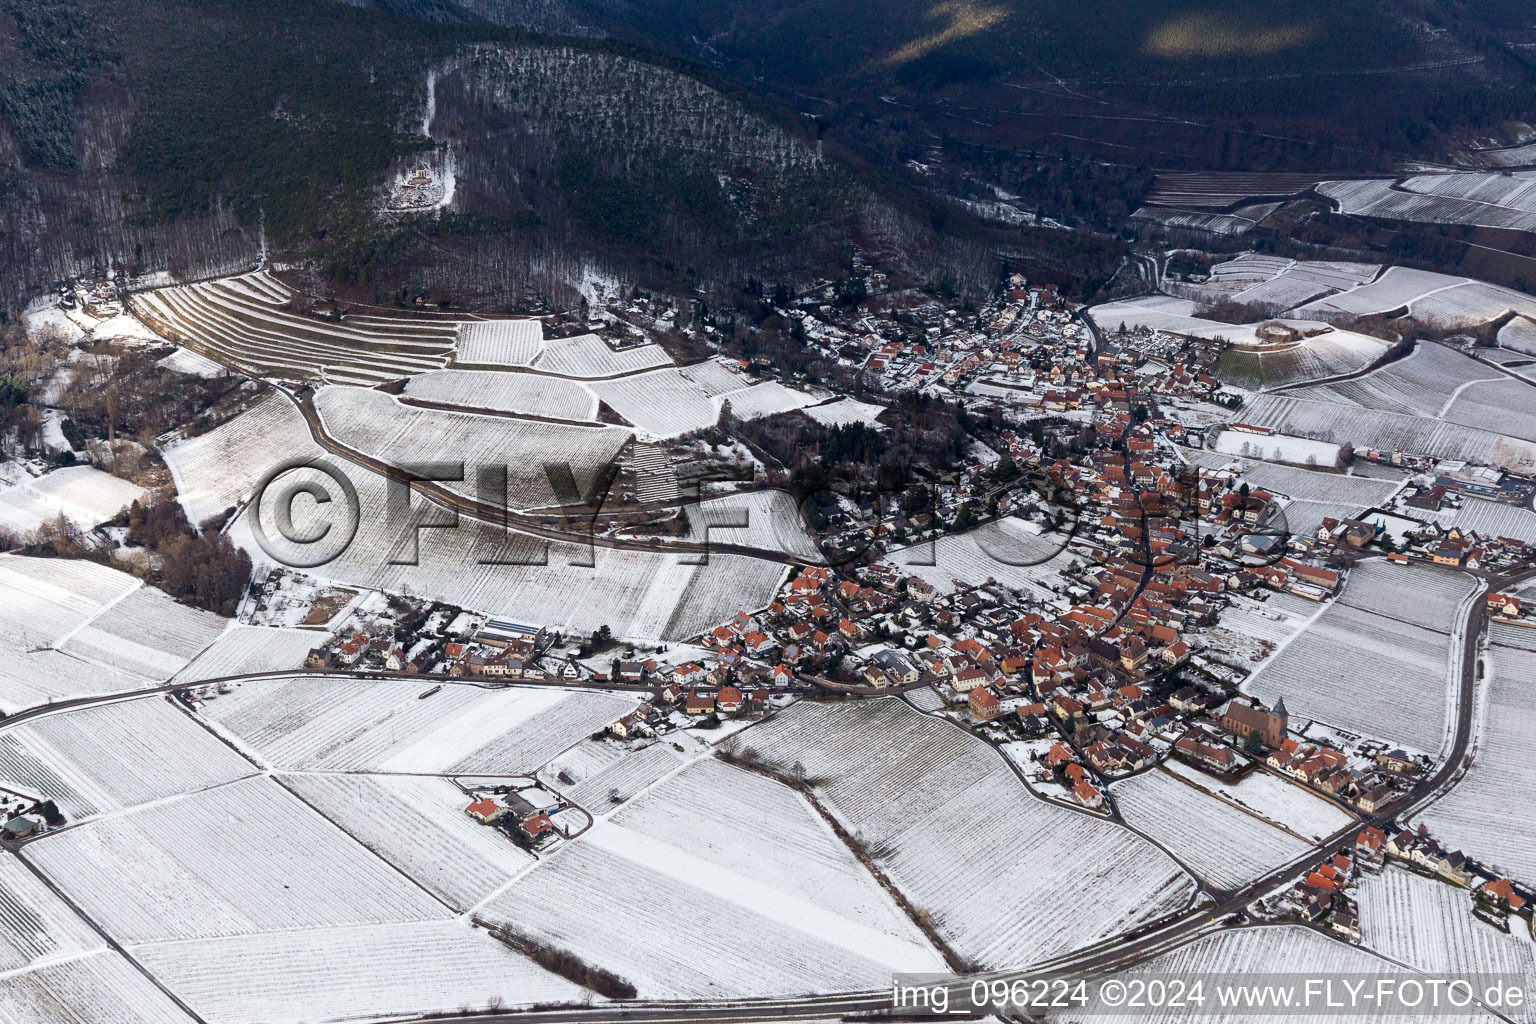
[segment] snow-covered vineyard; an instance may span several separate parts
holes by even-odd
[[[6,473],[13,465],[0,466],[0,527],[21,533],[35,530],[46,521],[62,513],[73,523],[90,529],[112,518],[126,505],[145,496],[143,488],[89,466],[71,466],[55,469],[35,478],[22,473]]]
[[[188,608],[126,573],[86,561],[46,560],[0,555],[0,698],[0,710],[9,713],[58,700],[86,695],[138,691],[168,679],[219,638],[228,621],[212,614]]]
[[[507,507],[518,510],[571,504],[572,496],[555,493],[545,464],[569,466],[579,494],[586,494],[631,436],[622,428],[597,425],[582,426],[410,407],[379,391],[327,386],[315,394],[315,405],[329,435],[348,446],[391,465],[408,466],[422,461],[424,453],[452,453],[454,462],[463,462],[465,479],[447,486],[473,498],[478,470],[492,466],[507,467]]]
[[[1157,848],[1109,822],[1030,797],[997,752],[951,724],[916,712],[894,699],[850,705],[798,705],[746,735],[782,771],[801,763],[809,777],[826,780],[817,788],[822,800],[848,831],[865,837],[882,867],[913,903],[930,913],[940,933],[960,954],[986,966],[1028,963],[1087,946],[1116,932],[1181,908],[1193,897],[1194,881]],[[1086,905],[1074,895],[1090,886],[1098,896]]]
[[[446,685],[432,700],[417,699],[422,689],[412,682],[298,678],[288,681],[245,681],[209,707],[204,716],[265,765],[288,770],[425,774],[530,774],[555,754],[631,711],[638,701],[627,695],[554,688],[487,689],[467,682]]]
[[[1355,566],[1341,595],[1306,628],[1254,674],[1247,687],[1269,703],[1284,698],[1294,718],[1311,718],[1365,737],[1375,737],[1429,753],[1438,752],[1443,745],[1459,672],[1460,624],[1466,603],[1483,589],[1470,575],[1450,570],[1408,569],[1378,560]],[[1347,664],[1355,667],[1342,676],[1334,668]]]
[[[445,366],[453,355],[459,328],[458,322],[364,314],[329,323],[287,311],[284,306],[295,293],[270,274],[259,272],[238,277],[161,289],[135,297],[134,311],[167,336],[217,360],[253,373],[292,380],[323,380],[368,385]]]
[[[406,522],[393,522],[385,515],[364,516],[355,537],[337,559],[312,571],[318,579],[396,593],[406,592],[542,623],[566,631],[588,633],[606,624],[621,636],[679,639],[696,634],[739,611],[767,606],[787,567],[742,555],[712,553],[702,565],[697,556],[551,542],[468,521],[455,529],[416,529],[419,524],[443,521],[443,511],[415,502]],[[224,426],[165,450],[166,459],[193,517],[213,515],[246,501],[265,472],[294,458],[323,459],[354,483],[363,509],[389,509],[384,478],[327,456],[312,440],[300,412],[284,397],[272,394]],[[720,503],[745,506],[753,537],[776,538],[793,545],[781,549],[808,553],[796,510],[753,504],[765,500],[749,494]],[[551,428],[573,443],[612,444],[616,428],[587,428],[487,417],[470,417],[487,422],[511,443],[537,444],[536,433]],[[528,502],[556,502],[540,460],[532,475],[523,461],[522,492]],[[336,392],[341,409],[394,401],[379,392],[327,389],[321,396]],[[266,557],[249,530],[249,510],[234,523],[229,535],[261,562]],[[587,462],[578,483],[587,483],[595,470],[591,450],[575,447],[570,454]],[[469,471],[464,487],[473,492],[475,475]],[[395,438],[400,436],[396,425],[382,428]],[[280,536],[268,521],[268,537]],[[715,526],[712,535],[733,533]]]
[[[753,383],[712,360],[679,369],[656,343],[615,347],[593,333],[546,340],[540,320],[462,318],[433,314],[354,313],[331,320],[289,310],[294,291],[265,271],[235,277],[150,291],[134,297],[134,311],[167,337],[244,372],[289,381],[365,386],[415,377],[405,393],[411,398],[458,407],[549,419],[596,420],[598,400],[606,402],[643,433],[656,437],[673,437],[714,425],[727,403],[736,417],[754,419],[816,404],[820,399],[773,382]]]
[[[943,961],[805,800],[779,783],[709,760],[669,777],[523,876],[482,911],[487,920],[505,922],[633,979],[643,995],[686,998],[764,995],[878,987],[894,971],[943,971]],[[750,934],[750,944],[733,940]]]
[[[1462,461],[1529,472],[1536,464],[1536,441],[1447,421],[1440,418],[1357,408],[1283,394],[1256,395],[1242,410],[1242,422],[1278,432],[1385,451],[1399,450],[1420,453],[1433,458]]]
[[[1310,844],[1168,772],[1152,771],[1113,786],[1111,791],[1125,820],[1169,850],[1210,886],[1232,890],[1305,854]]]
[[[1528,744],[1530,724],[1536,716],[1536,630],[1494,623],[1491,628],[1488,667],[1478,705],[1478,737],[1474,763],[1466,776],[1454,790],[1431,807],[1424,820],[1449,842],[1480,853],[1481,857],[1513,877],[1530,883],[1536,876],[1536,826],[1522,813],[1503,813],[1502,809],[1526,807],[1535,782]],[[1501,809],[1499,813],[1489,814],[1489,808]]]

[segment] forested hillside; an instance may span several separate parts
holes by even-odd
[[[1455,0],[1391,0],[1369,3],[1143,0],[882,0],[874,18],[868,6],[820,0],[767,4],[742,0],[566,0],[579,16],[622,36],[660,42],[776,88],[784,95],[814,97],[816,114],[875,145],[920,147],[908,123],[979,144],[1054,150],[1084,146],[1123,160],[1134,155],[1163,166],[1380,170],[1394,160],[1434,156],[1450,140],[1470,132],[1501,132],[1507,119],[1529,120],[1532,71],[1529,6],[1507,0],[1486,4]]]
[[[408,15],[307,0],[149,0],[131,5],[94,0],[0,0],[0,37],[16,59],[0,63],[0,295],[7,309],[63,278],[110,266],[131,277],[164,271],[185,280],[252,265],[264,252],[311,260],[337,287],[365,298],[389,297],[409,285],[470,303],[521,303],[532,293],[571,302],[580,284],[600,279],[677,289],[739,285],[750,279],[790,284],[836,273],[850,243],[888,260],[892,272],[922,284],[941,267],[948,283],[965,291],[993,286],[1000,251],[1026,263],[1035,254],[1064,282],[1103,274],[1115,254],[1073,240],[990,230],[820,143],[813,123],[698,66],[612,40],[531,35],[463,15],[455,4],[407,3]],[[451,201],[424,212],[386,213],[390,183],[420,163],[454,179]]]
[[[372,300],[417,287],[469,304],[520,304],[535,294],[563,303],[600,281],[676,291],[838,277],[853,246],[902,283],[941,284],[963,293],[992,287],[1001,262],[1089,293],[1115,268],[1127,224],[1161,166],[1382,170],[1476,136],[1498,139],[1525,118],[1534,80],[1524,17],[1513,3],[1408,0],[1362,5],[1173,2],[1169,4],[882,0],[877,9],[812,0],[777,5],[671,0],[270,0],[0,0],[0,308],[6,311],[58,280],[110,266],[129,276],[165,272],[182,279],[230,272],[270,254],[311,261],[332,287]],[[446,201],[410,212],[384,212],[391,185],[422,164],[452,185]]]

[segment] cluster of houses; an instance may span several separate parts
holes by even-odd
[[[1403,551],[1397,557],[1399,561],[1416,558],[1444,566],[1496,573],[1514,571],[1528,566],[1536,554],[1529,545],[1516,538],[1498,537],[1455,526],[1446,527],[1430,521],[1407,536]]]
[[[578,833],[590,824],[590,818],[562,797],[540,786],[531,785],[520,788],[502,786],[474,791],[464,813],[482,824],[499,828],[518,840],[521,844],[536,848],[560,838],[566,838]]]
[[[1137,375],[1149,393],[1168,398],[1209,399],[1221,386],[1211,371],[1223,344],[1142,330],[1119,330],[1093,350],[1092,333],[1051,284],[1031,284],[1020,274],[1014,274],[998,297],[971,316],[929,302],[882,310],[804,301],[784,314],[798,322],[808,344],[846,368],[857,369],[887,391],[913,390],[1028,410],[1063,412],[1091,407],[1108,382]]]
[[[1509,879],[1484,871],[1459,850],[1447,849],[1422,826],[1414,830],[1396,830],[1388,837],[1377,830],[1372,830],[1384,856],[1392,859],[1411,869],[1472,891],[1476,916],[1502,930],[1511,930],[1511,918],[1525,918],[1526,927],[1536,929],[1536,920],[1531,917],[1531,892]]]
[[[1502,930],[1510,931],[1511,919],[1524,918],[1530,927],[1530,894],[1507,878],[1490,876],[1479,871],[1462,853],[1444,848],[1421,826],[1416,830],[1367,826],[1358,832],[1352,845],[1323,858],[1297,879],[1287,894],[1292,912],[1303,921],[1327,928],[1350,941],[1361,941],[1358,907],[1351,888],[1361,872],[1379,873],[1390,863],[1472,891],[1475,915]]]
[[[1347,891],[1362,863],[1358,858],[1361,847],[1377,840],[1380,835],[1379,829],[1367,828],[1357,836],[1354,855],[1342,850],[1320,861],[1295,883],[1289,895],[1294,902],[1297,915],[1304,921],[1328,925],[1331,930],[1353,941],[1360,941],[1358,907]],[[1374,863],[1372,870],[1380,870],[1381,861],[1377,859]]]
[[[1427,766],[1423,758],[1398,749],[1383,750],[1369,757],[1357,752],[1352,755],[1317,740],[1301,740],[1289,733],[1289,717],[1283,698],[1270,708],[1249,697],[1234,697],[1215,720],[1216,733],[1206,730],[1186,734],[1175,747],[1181,758],[1217,775],[1241,771],[1249,759],[1260,760],[1272,771],[1329,798],[1365,814],[1379,813],[1415,784]]]
[[[544,658],[552,638],[545,628],[492,618],[482,628],[471,635],[438,643],[427,640],[416,642],[409,653],[392,632],[376,636],[360,630],[337,635],[308,653],[306,667],[321,669],[379,670],[415,674],[444,674],[454,677],[470,676],[505,681],[541,682],[579,678],[583,671],[576,662]]]

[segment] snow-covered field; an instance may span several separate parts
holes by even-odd
[[[1253,813],[1278,826],[1310,841],[1318,841],[1343,829],[1356,820],[1353,815],[1302,787],[1265,771],[1255,771],[1236,784],[1208,775],[1180,762],[1171,760],[1165,763],[1169,772]]]
[[[1217,365],[1217,377],[1236,385],[1255,389],[1270,388],[1362,371],[1389,349],[1387,341],[1342,329],[1334,330],[1305,339],[1297,346],[1274,351],[1240,351],[1232,348],[1223,354]]]
[[[542,352],[532,365],[544,373],[580,378],[598,378],[632,373],[672,365],[672,360],[659,345],[650,344],[631,347],[616,351],[597,335],[581,335],[576,337],[545,341]]]
[[[51,697],[133,689],[170,678],[219,637],[228,620],[181,604],[125,573],[91,562],[9,556],[0,561],[0,624],[6,627],[2,644],[12,645],[19,659],[6,659],[0,678],[14,674],[16,685],[0,688],[0,700],[32,703]],[[55,670],[78,679],[76,684],[58,690]],[[92,684],[92,676],[99,676],[100,687]]]
[[[55,801],[71,823],[99,814],[133,807],[182,793],[219,785],[255,773],[255,767],[162,697],[150,697],[51,715],[0,733],[0,783],[12,783]]]
[[[812,808],[786,786],[708,759],[683,770],[540,863],[483,911],[486,919],[510,923],[631,979],[644,996],[713,997],[802,993],[881,986],[893,971],[943,971],[943,961]]]
[[[477,821],[464,812],[471,799],[445,778],[334,773],[280,775],[280,783],[363,845],[459,912],[466,912],[535,860],[502,833]]]
[[[434,920],[283,932],[160,943],[135,949],[133,954],[207,1020],[227,1024],[310,1024],[317,1021],[397,1019],[540,1004],[581,1004],[590,993],[550,973],[464,920]]]
[[[77,956],[105,948],[105,944],[97,934],[17,858],[8,855],[0,859],[0,892],[3,896],[3,905],[0,909],[0,973],[7,974],[38,964]]]
[[[545,471],[545,464],[568,464],[583,495],[631,437],[628,430],[605,426],[589,427],[433,410],[407,406],[377,390],[330,386],[316,392],[315,403],[327,431],[341,443],[394,466],[406,466],[450,460],[465,465],[465,481],[446,483],[455,490],[474,497],[479,469],[492,466],[507,466],[508,505],[517,509],[548,507],[566,503],[553,487]]]
[[[498,943],[269,778],[219,778],[219,768],[249,763],[158,697],[94,709],[67,711],[0,734],[29,748],[73,788],[60,799],[72,821],[0,859],[0,1019],[17,1022],[70,1021],[79,1024],[185,1024],[190,1019],[147,977],[127,963],[25,868],[23,859],[37,868],[155,979],[207,1021],[273,1024],[444,1013],[459,1009],[579,1001],[587,994]],[[378,840],[379,846],[431,887],[455,877],[488,890],[498,883],[495,871],[532,862],[503,837],[464,816],[462,795],[446,780],[328,775],[287,778],[339,819]],[[108,813],[76,823],[73,802],[87,797]]]
[[[1376,281],[1300,307],[1295,315],[1322,317],[1333,315],[1357,316],[1391,311],[1404,307],[1431,292],[1467,283],[1467,279],[1404,267],[1389,267]]]
[[[1504,871],[1528,885],[1536,881],[1536,822],[1514,809],[1527,806],[1536,781],[1529,749],[1530,723],[1536,720],[1536,630],[1494,623],[1490,627],[1490,677],[1484,681],[1479,707],[1473,767],[1452,791],[1433,804],[1422,818],[1440,840]]]
[[[1326,442],[1277,434],[1265,436],[1237,430],[1226,430],[1221,433],[1213,446],[1214,450],[1223,453],[1290,463],[1329,467],[1339,463],[1340,446]]]
[[[455,361],[462,364],[499,366],[528,366],[540,355],[543,335],[542,324],[537,320],[504,320],[467,321],[458,326],[458,348]]]
[[[144,586],[137,578],[90,561],[31,558],[6,554],[0,557],[0,709],[8,713],[53,700],[83,695],[132,691],[146,687],[150,680],[105,663],[100,665],[53,649],[68,646],[117,603],[127,600]],[[148,628],[159,628],[180,620],[184,609],[163,594],[154,591],[142,606],[149,609]],[[184,664],[174,651],[156,650],[142,643],[143,660],[162,667]],[[187,637],[172,629],[174,643],[184,652]],[[153,678],[166,678],[175,667]]]
[[[1171,774],[1156,769],[1112,785],[1111,794],[1127,822],[1163,845],[1207,882],[1219,888],[1234,889],[1307,853],[1309,844]]]
[[[1536,443],[1434,418],[1346,406],[1333,401],[1311,401],[1288,394],[1263,394],[1253,396],[1233,418],[1248,424],[1269,427],[1279,432],[1388,451],[1398,449],[1439,459],[1455,459],[1500,466],[1519,472],[1531,472],[1536,466]]]
[[[802,411],[816,421],[827,426],[841,426],[857,423],[874,426],[880,414],[886,411],[886,407],[870,403],[866,403],[847,398],[843,398],[826,404],[806,407]]]
[[[575,780],[575,785],[564,790],[566,796],[595,816],[602,816],[628,800],[680,766],[684,755],[676,751],[670,743],[661,741],[633,752],[624,754],[594,770],[582,771],[558,757],[541,771],[541,778],[560,784],[559,773],[563,771]]]
[[[215,378],[229,372],[224,366],[188,348],[177,348],[172,354],[160,360],[156,365],[181,373],[204,378]]]
[[[549,626],[565,632],[588,633],[607,624],[616,636],[650,639],[679,639],[691,636],[739,611],[766,607],[787,569],[782,564],[736,555],[714,555],[706,565],[688,564],[692,556],[554,543],[467,522],[454,529],[416,529],[422,522],[444,522],[444,511],[417,502],[408,523],[391,523],[387,515],[364,515],[356,536],[339,558],[310,572],[319,580],[420,596]],[[276,394],[228,424],[166,452],[183,500],[194,519],[222,510],[249,494],[264,473],[293,457],[324,458],[355,485],[363,509],[383,510],[389,508],[384,479],[326,455],[310,440],[297,410]],[[229,535],[258,561],[266,559],[243,516],[232,525]]]
[[[272,766],[285,769],[409,773],[514,775],[531,773],[556,754],[632,711],[638,702],[633,696],[546,686],[521,686],[493,689],[466,683],[449,683],[428,699],[418,699],[430,682],[299,678],[288,680],[244,682],[200,712]]]
[[[1221,289],[1233,282],[1255,281],[1230,295],[1234,301],[1290,309],[1337,292],[1357,287],[1372,280],[1381,269],[1377,264],[1315,261],[1311,262],[1281,261],[1250,254],[1213,267],[1208,289]],[[1282,268],[1275,274],[1277,264]]]
[[[728,393],[723,396],[723,402],[728,402],[731,414],[739,419],[751,420],[788,412],[807,407],[817,401],[812,395],[786,387],[778,382],[768,381]]]
[[[885,560],[932,584],[943,595],[959,589],[982,585],[992,579],[1046,601],[1054,598],[1050,585],[1066,585],[1059,574],[1075,559],[1066,546],[1069,538],[1062,534],[1033,532],[1032,525],[1013,517],[1002,518],[962,534],[947,534],[931,542],[923,542],[890,553]]]
[[[1421,566],[1406,567],[1371,559],[1353,568],[1342,593],[1326,611],[1252,677],[1244,687],[1270,703],[1284,696],[1295,730],[1308,718],[1430,754],[1441,750],[1447,717],[1455,692],[1451,671],[1456,647],[1453,637],[1461,603],[1474,592],[1474,579],[1462,573]],[[1347,674],[1336,671],[1340,665],[1352,666]]]
[[[667,368],[591,383],[592,389],[600,398],[628,421],[647,434],[656,437],[674,437],[714,425],[720,417],[721,400],[710,393],[679,369]]]
[[[1529,441],[1536,440],[1536,386],[1507,377],[1471,384],[1452,399],[1439,415],[1450,421]]]
[[[690,539],[702,542],[753,546],[790,555],[802,560],[816,562],[824,558],[803,521],[797,504],[788,492],[774,489],[740,493],[706,501],[686,507]]]
[[[1465,890],[1396,866],[1377,874],[1366,874],[1359,882],[1359,901],[1362,945],[1412,969],[1442,975],[1462,975],[1480,973],[1505,973],[1523,976],[1528,986],[1536,982],[1536,950],[1525,921],[1511,918],[1511,932],[1503,932],[1474,917],[1472,896]],[[1516,1020],[1531,1020],[1531,1010],[1525,1008],[1513,1014]]]
[[[581,383],[551,376],[524,373],[451,369],[431,372],[411,379],[402,393],[404,397],[476,410],[498,411],[538,417],[596,421],[597,399]]]
[[[212,613],[180,604],[159,589],[143,586],[103,610],[101,614],[73,632],[60,648],[64,653],[152,680],[167,680],[221,636],[229,621]]]
[[[1536,318],[1522,316],[1511,319],[1500,331],[1498,337],[1499,344],[1502,348],[1526,355],[1536,356]]]
[[[0,481],[0,526],[22,534],[35,530],[45,521],[63,514],[76,526],[88,530],[114,517],[134,500],[144,498],[146,493],[143,488],[90,466],[78,465],[55,469],[35,478],[20,474],[11,475],[8,482]]]
[[[237,417],[202,435],[167,446],[162,453],[175,481],[178,497],[192,522],[200,522],[248,500],[263,475],[294,458],[319,458],[325,454],[313,440],[301,414],[287,398],[272,390]]]
[[[1494,370],[1450,348],[1425,341],[1405,358],[1392,362],[1360,378],[1291,391],[1294,397],[1391,412],[1433,417],[1438,416],[1463,386],[1478,380],[1505,379]]]
[[[1287,975],[1319,978],[1339,974],[1391,974],[1400,969],[1368,951],[1334,939],[1317,930],[1297,925],[1273,925],[1217,932],[1159,956],[1117,977],[1126,980],[1141,976],[1148,980],[1208,973],[1226,975],[1233,981],[1265,975]],[[1147,1009],[1130,1016],[1124,1007],[1106,1009],[1092,1005],[1082,1011],[1073,1011],[1066,1019],[1082,1024],[1108,1024],[1130,1020],[1152,1024],[1199,1022],[1211,1024],[1251,1024],[1256,1020],[1304,1024],[1318,1019],[1317,1007],[1290,1015],[1270,1011],[1256,1017],[1251,1010],[1222,1012],[1207,984],[1207,1003],[1197,1007]],[[1400,1024],[1418,1018],[1366,1010],[1337,1019]]]
[[[1391,179],[1324,181],[1317,186],[1318,192],[1338,202],[1341,212],[1382,219],[1474,225],[1523,231],[1536,230],[1536,199],[1532,195],[1536,182],[1529,172],[1471,172],[1448,174],[1440,173],[1409,176],[1396,183]]]
[[[1536,314],[1536,298],[1513,290],[1482,282],[1470,282],[1444,291],[1437,291],[1410,304],[1410,314],[1420,322],[1440,329],[1459,329],[1477,326],[1497,320],[1512,311],[1527,315]]]
[[[125,944],[445,918],[452,912],[269,779],[254,778],[91,821],[26,844],[22,855],[67,892],[89,917]]]
[[[160,333],[216,359],[252,373],[293,380],[316,380],[370,385],[446,366],[457,341],[459,321],[423,317],[366,315],[349,316],[340,321],[305,316],[283,308],[292,291],[265,272],[166,288],[133,296],[133,311]]]
[[[1253,337],[1254,324],[1238,325],[1202,319],[1193,315],[1198,304],[1190,300],[1154,295],[1103,304],[1088,311],[1104,331],[1115,332],[1122,324],[1131,329],[1142,327],[1177,335],[1210,339],[1247,340]]]
[[[17,1024],[36,1022],[69,1022],[73,1024],[192,1024],[193,1019],[122,955],[107,949],[83,957],[47,963],[28,971],[0,976],[0,1019]]]
[[[590,382],[589,387],[597,396],[649,437],[674,437],[715,425],[727,403],[733,416],[749,420],[800,409],[817,401],[815,397],[771,381],[757,384],[713,359],[683,367],[670,367]]]
[[[892,880],[913,904],[931,914],[940,933],[963,955],[986,966],[1018,966],[1071,950],[1183,907],[1193,892],[1193,881],[1159,850],[1110,822],[1033,799],[996,750],[947,723],[921,714],[895,699],[847,704],[797,704],[740,737],[783,771],[800,762],[817,784],[817,795],[850,832],[863,836]]]
[[[232,624],[211,646],[177,674],[180,681],[194,681],[243,674],[297,669],[301,667],[309,651],[323,642],[330,634],[318,630],[260,627]]]
[[[444,521],[441,509],[418,506],[409,522],[391,525],[383,515],[365,516],[355,538],[339,558],[309,572],[320,580],[397,593],[403,592],[542,625],[569,634],[588,634],[606,624],[616,636],[644,639],[684,639],[716,625],[740,610],[754,611],[768,605],[788,569],[784,564],[742,555],[713,553],[703,565],[695,555],[547,542],[466,521],[453,529],[415,529],[419,523]],[[348,466],[342,469],[357,486],[363,508],[388,508],[383,479]],[[231,528],[231,537],[259,560],[264,558],[243,515]]]

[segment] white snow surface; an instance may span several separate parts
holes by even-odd
[[[876,861],[911,902],[931,913],[940,932],[961,955],[988,966],[1019,966],[1082,947],[1183,906],[1193,893],[1193,880],[1157,848],[1115,824],[1033,798],[996,750],[947,722],[921,714],[895,699],[845,704],[797,704],[741,735],[780,771],[800,762],[810,777],[827,780],[817,787],[818,796],[849,832],[860,834],[877,852]],[[1095,894],[1088,902],[1079,897],[1085,890]]]
[[[78,527],[88,530],[114,517],[135,499],[142,499],[147,495],[143,488],[90,466],[77,465],[54,469],[38,477],[12,476],[13,483],[0,484],[0,526],[21,533],[35,530],[45,521],[62,514]]]

